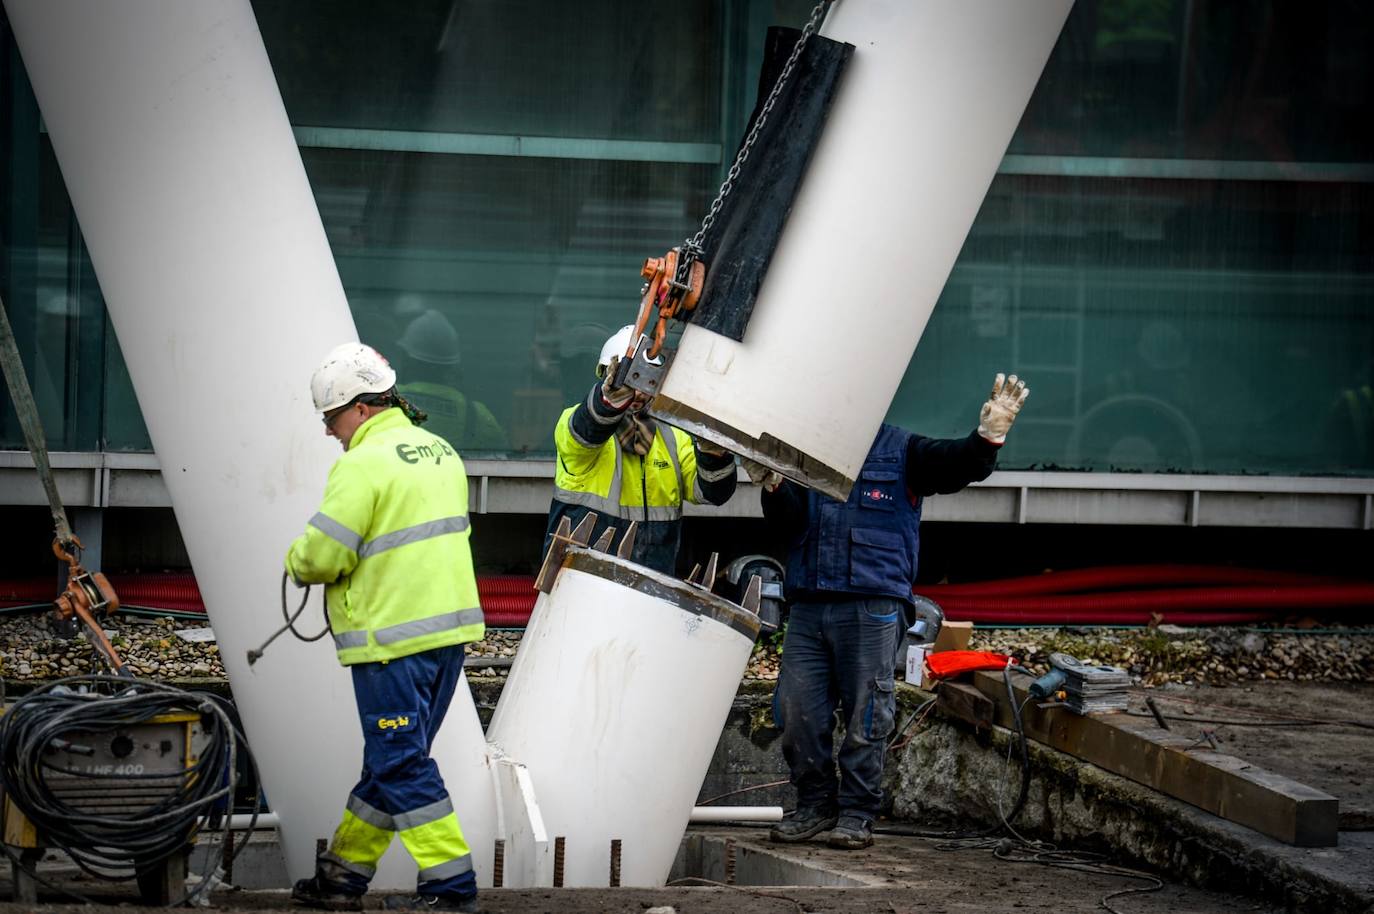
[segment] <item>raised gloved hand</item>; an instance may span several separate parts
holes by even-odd
[[[760,463],[741,456],[740,461],[752,483],[761,485],[767,491],[772,492],[780,485],[783,479],[782,475]]]
[[[693,438],[696,449],[699,453],[714,457],[726,457],[730,452],[718,445],[703,438],[694,436]]]
[[[602,398],[611,407],[618,410],[627,407],[634,397],[635,391],[628,386],[620,387],[612,387],[620,358],[615,356],[610,359],[603,382],[602,391]]]
[[[1014,374],[1006,376],[1002,373],[997,373],[989,400],[981,408],[977,433],[988,442],[999,445],[1004,443],[1008,432],[1029,394],[1029,390],[1023,381]]]

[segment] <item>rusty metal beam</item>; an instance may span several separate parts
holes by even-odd
[[[1062,707],[1041,708],[1033,702],[1023,704],[1022,720],[1027,737],[1234,822],[1293,845],[1308,847],[1336,846],[1338,831],[1338,798],[1283,776],[1258,768],[1242,759],[1196,746],[1196,742],[1157,727],[1152,721],[1117,712],[1080,717]],[[977,673],[974,680],[977,689],[994,703],[996,723],[1010,729],[1015,725],[1001,674]],[[1026,701],[1029,676],[1015,674],[1012,681],[1019,706]]]

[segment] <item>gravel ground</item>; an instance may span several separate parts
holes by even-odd
[[[970,648],[1013,654],[1038,673],[1047,670],[1049,653],[1060,650],[1086,661],[1126,667],[1138,685],[1150,687],[1168,684],[1224,685],[1265,680],[1300,682],[1374,683],[1374,625],[1333,630],[1162,627],[1136,629],[1075,628],[974,629]],[[109,622],[106,631],[113,644],[138,675],[160,680],[223,679],[225,674],[215,642],[186,640],[208,624],[193,620],[122,615]],[[0,674],[10,681],[44,681],[97,670],[98,664],[84,634],[63,635],[49,613],[33,613],[0,618]],[[521,631],[490,631],[485,640],[469,646],[469,677],[502,677],[518,647]],[[776,680],[781,654],[781,637],[775,636],[756,645],[744,678],[759,680]]]

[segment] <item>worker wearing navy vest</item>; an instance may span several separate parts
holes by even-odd
[[[362,897],[393,835],[398,835],[419,867],[417,895],[385,898],[387,910],[476,911],[476,886],[470,852],[448,793],[430,751],[461,675],[465,644],[482,639],[484,631],[469,543],[467,479],[461,459],[447,441],[417,426],[424,417],[395,392],[396,373],[382,356],[366,345],[349,342],[332,351],[312,377],[311,390],[328,435],[339,439],[345,451],[331,469],[320,508],[286,554],[286,571],[297,584],[324,584],[331,631],[340,662],[350,669],[364,738],[363,769],[327,851],[318,858],[314,877],[296,882],[291,897],[298,904],[326,910],[363,910]]]
[[[884,423],[870,449],[846,503],[807,490],[773,473],[761,474],[763,515],[789,543],[784,595],[790,608],[773,708],[792,782],[797,792],[797,808],[769,832],[772,841],[801,842],[828,830],[829,845],[852,850],[872,845],[872,825],[881,805],[883,764],[895,712],[894,655],[916,578],[922,497],[939,493],[953,493],[990,475],[1008,431],[1029,392],[1022,381],[998,374],[976,431],[962,439],[929,439]],[[832,732],[837,704],[846,730],[835,767]]]
[[[598,514],[592,537],[593,542],[610,526],[616,530],[612,546],[618,546],[621,535],[632,521],[638,524],[631,560],[666,574],[674,574],[680,544],[683,501],[723,505],[736,490],[736,470],[733,455],[642,414],[649,397],[628,388],[607,388],[617,360],[628,347],[634,327],[623,327],[604,344],[597,366],[598,380],[582,403],[566,409],[560,417],[554,435],[558,459],[555,471],[555,487],[544,544],[545,553],[560,519],[567,516],[574,528],[589,511]]]

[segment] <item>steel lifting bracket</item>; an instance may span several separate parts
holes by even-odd
[[[647,354],[650,348],[650,338],[642,333],[636,342],[632,359],[620,359],[612,386],[627,387],[651,396],[657,395],[673,360],[676,350],[662,349],[657,357],[650,358]]]

